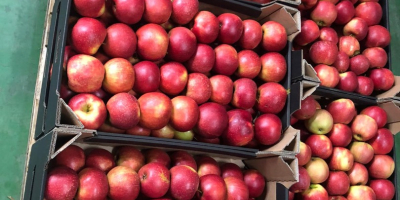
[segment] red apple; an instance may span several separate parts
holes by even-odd
[[[304,125],[307,130],[314,134],[321,135],[322,135],[326,134],[330,132],[333,126],[333,119],[331,114],[327,111],[323,109],[318,109],[315,114],[311,118],[304,121]]]
[[[252,80],[247,78],[241,78],[236,80],[233,84],[233,94],[232,98],[231,103],[234,107],[244,109],[249,109],[253,107],[255,105],[256,101],[257,87],[256,83]]]
[[[328,136],[331,141],[333,147],[346,147],[351,143],[352,139],[352,133],[350,127],[344,124],[336,123],[338,124],[334,124],[332,129],[328,134]]]
[[[250,113],[242,109],[235,109],[227,112],[229,118],[228,119],[228,123],[229,123],[227,128],[223,130],[222,138],[224,142],[225,143],[229,145],[236,146],[243,146],[249,143],[253,138],[255,134],[253,127],[252,121],[252,117]]]
[[[112,25],[107,28],[107,36],[104,42],[103,49],[106,54],[112,57],[117,58],[128,58],[132,56],[136,51],[137,39],[135,32],[128,26],[122,23],[117,23]],[[119,39],[121,38],[126,38],[123,40]]]
[[[290,125],[292,125],[292,126],[298,122],[298,119],[292,116],[291,115],[290,121]]]
[[[314,67],[314,68],[317,73],[317,75],[321,82],[320,85],[323,86],[327,87],[332,88],[336,87],[339,83],[340,79],[339,73],[336,68],[323,64],[320,64]]]
[[[344,99],[338,99],[334,101],[331,102],[327,107],[327,111],[332,115],[334,123],[336,123],[349,124],[357,114],[357,112],[354,104],[352,100],[342,98]]]
[[[298,160],[298,164],[299,166],[303,166],[307,164],[311,159],[312,152],[310,147],[306,144],[302,142],[300,142],[300,148],[299,146],[300,151],[296,156],[296,157]]]
[[[87,54],[88,55],[92,55],[96,53],[104,41],[107,35],[107,31],[104,25],[99,21],[93,18],[83,17],[78,20],[72,29],[71,35],[72,45],[74,49],[77,53]]]
[[[66,166],[70,168],[76,172],[79,172],[85,164],[85,155],[83,151],[80,147],[74,145],[70,145],[58,154],[55,158],[55,165],[58,166]]]
[[[219,14],[218,18],[220,26],[218,38],[219,42],[223,44],[233,44],[237,42],[240,38],[243,32],[243,25],[242,21],[239,16],[236,15],[231,13],[224,13],[220,15]]]
[[[266,21],[262,26],[263,34],[262,43],[261,43],[264,50],[271,52],[278,52],[284,49],[286,45],[287,41],[287,35],[286,30],[282,25],[277,22],[273,21]]]
[[[363,19],[366,21],[368,26],[376,25],[379,24],[382,18],[382,8],[379,3],[375,2],[362,2],[364,3],[360,3],[355,9],[355,16]]]
[[[310,15],[312,20],[313,20],[320,26],[329,26],[336,20],[337,16],[337,9],[333,3],[332,2],[324,1],[319,1],[314,8]]]
[[[334,22],[339,25],[344,25],[350,21],[354,16],[355,15],[355,11],[353,3],[349,1],[345,0],[340,2],[336,5],[337,13],[337,17],[335,21]]]
[[[343,34],[345,35],[349,35],[354,37],[358,40],[360,41],[364,39],[367,35],[368,31],[368,26],[364,19],[357,17],[355,17],[344,26],[343,30]]]
[[[229,76],[233,74],[239,66],[239,62],[237,52],[232,46],[225,44],[221,44],[214,49],[216,57],[215,62],[213,67],[213,71],[217,74],[219,74]]]
[[[375,155],[371,162],[368,165],[368,170],[370,177],[377,179],[388,179],[393,173],[395,168],[395,164],[393,158],[387,155]]]
[[[199,4],[198,0],[175,0],[173,1],[172,2],[172,12],[171,19],[176,23],[180,25],[183,25],[189,23],[194,17],[198,12],[199,8]]]
[[[310,20],[303,19],[301,22],[301,31],[296,37],[294,41],[296,43],[301,46],[305,46],[311,43],[317,39],[320,35],[320,30],[318,26],[314,21]]]
[[[186,96],[190,97],[194,100],[195,100],[197,104],[202,104],[208,101],[211,96],[212,91],[211,90],[211,84],[209,79],[206,75],[199,73],[193,73],[189,74],[188,80],[186,88]]]
[[[352,123],[351,129],[352,129],[354,139],[360,141],[366,141],[373,138],[377,133],[377,129],[378,129],[376,121],[371,117],[367,115],[363,114],[361,114],[356,116]]]
[[[382,200],[390,200],[394,199],[394,198],[396,191],[394,184],[389,180],[381,179],[377,179],[379,180],[371,180],[369,184],[369,185],[372,189],[376,195],[376,198]]]
[[[183,91],[186,86],[187,82],[188,74],[186,68],[181,64],[177,62],[168,62],[161,66],[160,71],[161,78],[160,85],[160,90],[164,92],[165,94],[172,95],[172,96],[177,95]]]
[[[83,124],[86,129],[98,129],[105,121],[107,116],[107,112],[106,107],[103,101],[99,98],[91,94],[83,93],[84,94],[79,94],[71,98],[68,105],[78,118],[81,123]]]
[[[119,21],[124,23],[127,24],[134,24],[138,23],[141,19],[144,12],[145,6],[145,1],[143,0],[113,0],[114,3],[113,10],[115,16]]]
[[[309,188],[301,194],[301,199],[306,200],[328,199],[328,194],[325,188],[319,184],[311,184]]]
[[[113,156],[109,151],[102,149],[97,148],[92,150],[91,150],[89,154],[86,157],[85,166],[99,169],[105,172],[106,173],[112,169],[114,166],[115,168],[115,162]]]
[[[372,80],[368,77],[363,76],[359,76],[357,77],[358,83],[358,89],[357,87],[356,92],[362,95],[366,95],[367,96],[371,95],[374,89],[374,85]]]
[[[374,84],[374,90],[377,91],[386,91],[390,89],[394,84],[394,77],[393,72],[388,69],[384,68],[380,68],[382,69],[372,69],[374,70],[370,71],[369,76]]]
[[[308,96],[308,97],[301,101],[301,104],[300,109],[293,113],[293,116],[298,119],[301,120],[305,120],[310,118],[315,114],[316,110],[316,106],[314,98],[312,96]]]
[[[376,198],[376,196],[374,192],[370,187],[362,185],[360,186],[356,185],[358,186],[351,186],[347,194],[347,199],[350,200],[357,200],[361,199],[366,200],[375,200]]]
[[[204,176],[200,177],[199,190],[198,188],[197,196],[199,200],[218,199],[226,199],[227,193],[225,184],[224,180],[220,176],[213,174],[209,174]]]
[[[354,92],[358,87],[358,82],[357,75],[353,72],[351,71],[350,71],[343,73],[339,74],[339,82],[337,86],[338,89],[350,92]]]
[[[136,126],[130,129],[126,130],[126,133],[131,135],[146,136],[150,136],[151,132],[151,130],[140,126],[138,125],[136,125]]]
[[[159,88],[160,80],[160,71],[157,65],[152,62],[148,61],[141,61],[133,66],[133,67],[135,71],[135,82],[134,87],[133,89],[137,92],[144,94],[144,93],[155,92]]]
[[[110,60],[104,65],[105,71],[105,73],[103,83],[103,87],[108,93],[115,94],[119,93],[128,92],[133,88],[135,81],[135,72],[133,67],[129,61],[125,59],[121,58],[115,58]]]
[[[314,7],[317,4],[318,0],[301,0],[301,4],[298,7],[299,11],[302,7],[307,10]],[[301,13],[303,14],[305,10],[303,12],[303,9]]]
[[[340,74],[341,73],[346,72],[348,69],[350,64],[350,60],[348,55],[346,53],[339,51],[338,54],[337,58],[333,64],[332,66],[336,68]]]
[[[374,156],[374,150],[370,144],[363,142],[361,142],[353,141],[348,148],[353,155],[355,161],[362,164],[366,164],[370,162]]]
[[[255,198],[260,197],[263,193],[265,189],[265,186],[266,182],[264,177],[261,173],[256,170],[249,169],[251,170],[246,170],[244,173],[244,181],[248,189],[250,199],[251,198]],[[305,173],[307,173],[306,169],[305,171],[304,169]]]
[[[163,196],[168,192],[170,184],[170,173],[168,169],[164,164],[152,162],[143,166],[139,171],[138,173],[140,180],[140,189],[141,193],[147,197],[154,198],[159,198]]]
[[[109,115],[111,124],[117,128],[126,130],[132,128],[138,124],[140,116],[140,112],[138,100],[132,95],[127,93],[121,93],[114,95],[107,103],[107,108]]]
[[[199,109],[197,104],[192,98],[184,96],[177,96],[171,100],[172,104],[172,113],[170,121],[171,125],[175,130],[183,132],[191,130],[196,124],[199,118]]]
[[[76,93],[71,90],[68,86],[67,81],[62,81],[61,84],[59,92],[60,92],[60,98],[62,98],[65,102],[69,102],[69,101],[72,97],[76,95]],[[96,94],[95,96],[97,96]]]
[[[368,47],[379,47],[384,48],[390,44],[391,38],[390,32],[384,27],[379,25],[369,26],[368,34],[365,40],[365,46]]]
[[[391,152],[393,148],[394,144],[394,137],[391,132],[391,131],[385,128],[382,128],[378,129],[376,136],[367,142],[373,147],[375,155],[376,154],[387,154]]]
[[[170,155],[171,161],[171,166],[175,166],[184,165],[188,166],[195,170],[197,173],[197,165],[195,160],[190,154],[185,151],[175,151]]]
[[[82,0],[75,0],[73,1],[75,9],[80,15],[81,15],[85,17],[90,17],[95,18],[101,16],[104,12],[106,8],[105,7],[105,0],[88,1]]]
[[[256,21],[251,19],[247,19],[242,22],[243,26],[243,32],[239,40],[239,42],[240,46],[244,49],[253,49],[257,47],[260,43],[262,39],[262,29],[260,23]]]
[[[289,191],[296,193],[300,193],[308,189],[309,189],[310,185],[310,177],[307,171],[304,167],[299,167],[299,177],[298,179],[299,181],[291,186],[289,189]]]
[[[197,46],[196,52],[194,54],[186,63],[186,65],[187,69],[191,72],[203,73],[205,74],[209,72],[213,67],[216,59],[216,55],[214,49],[213,49],[209,46],[205,44],[200,44],[200,42]]]
[[[321,183],[327,180],[329,176],[329,168],[327,164],[323,159],[316,157],[312,157],[310,161],[304,166],[308,173],[310,177],[310,182],[315,184],[316,183]]]
[[[171,176],[170,191],[171,196],[175,199],[192,199],[194,196],[199,186],[199,177],[195,170],[192,168],[188,166],[184,165],[178,165],[180,166],[175,166],[170,169]]]
[[[145,0],[145,9],[143,15],[143,19],[149,23],[162,24],[166,22],[167,22],[171,15],[172,11],[172,5],[171,1],[167,0],[155,0],[157,1],[151,0]]]
[[[150,92],[152,93],[147,93],[141,96],[138,101],[140,108],[140,125],[146,128],[153,129],[159,129],[167,125],[170,119],[172,112],[172,104],[170,99],[165,94],[158,92]]]
[[[328,41],[316,41],[310,48],[310,57],[312,61],[316,64],[321,64],[332,65],[335,61],[338,55],[338,49],[335,43]]]
[[[320,29],[320,33],[319,40],[323,41],[327,41],[332,42],[335,44],[337,44],[339,40],[338,34],[333,28],[329,27],[323,27]]]
[[[127,199],[132,198],[134,199],[138,197],[140,192],[140,182],[138,174],[132,169],[128,167],[122,166],[118,166],[114,168],[110,170],[110,171],[107,175],[108,182],[110,189],[107,196],[113,199]]]
[[[73,199],[77,191],[79,184],[78,176],[76,172],[73,170],[67,167],[63,166],[59,166],[50,170],[47,176],[46,188],[44,193],[45,199],[49,200],[66,199]]]
[[[347,173],[350,179],[350,185],[366,185],[368,181],[368,171],[366,167],[362,164],[355,162],[354,162],[352,167]]]
[[[352,57],[359,54],[360,52],[360,46],[359,41],[355,38],[351,36],[343,36],[339,38],[339,51],[341,51],[345,52],[348,56]]]
[[[67,70],[67,65],[70,58],[77,54],[73,49],[73,47],[71,46],[66,46],[64,51],[63,64],[63,69],[66,70]],[[93,57],[96,57],[97,59],[96,55]]]
[[[106,92],[101,88],[98,90],[97,90],[94,92],[92,94],[103,100],[105,102],[106,102],[113,96],[107,92]]]
[[[201,137],[210,139],[219,137],[224,131],[228,126],[229,120],[228,114],[227,113],[223,106],[219,104],[211,102],[210,102],[200,105],[199,108],[199,119],[196,126],[196,133],[201,136]]]
[[[229,104],[232,99],[233,95],[233,86],[234,86],[232,81],[228,76],[222,75],[216,75],[210,78],[211,87],[211,91],[212,91],[210,100],[214,102],[218,103],[222,105],[226,105]]]
[[[97,59],[91,56],[86,55],[82,54],[78,54],[69,59],[67,67],[68,86],[72,91],[80,93],[89,93],[94,92],[99,89],[100,89],[104,78],[105,69],[102,63]],[[92,73],[87,73],[89,71]]]
[[[146,163],[158,163],[163,165],[168,168],[170,167],[171,160],[168,154],[164,151],[160,149],[154,148],[144,151],[144,153]]]
[[[272,82],[268,82],[270,83],[265,83],[262,85],[258,87],[257,93],[258,97],[256,105],[258,110],[262,112],[262,113],[266,113],[277,114],[282,111],[285,105],[286,105],[287,93],[285,89],[282,85]]]
[[[198,41],[198,42],[208,44],[213,42],[217,39],[219,32],[219,21],[217,17],[212,13],[208,11],[200,11],[195,17],[194,19],[193,26],[191,30],[195,35]]]
[[[350,180],[348,176],[345,172],[341,171],[331,171],[328,179],[325,183],[325,187],[329,195],[345,195],[350,187]]]
[[[254,123],[254,127],[255,137],[260,144],[265,145],[272,145],[278,142],[280,139],[282,132],[282,124],[280,120],[276,115],[272,114],[265,114],[261,115],[256,119]]]
[[[204,155],[197,157],[197,171],[198,175],[201,179],[201,177],[209,174],[214,174],[220,176],[221,176],[221,171],[218,164],[216,160],[208,156]]]
[[[366,72],[367,72],[370,67],[370,63],[368,59],[368,58],[363,55],[359,55],[352,57],[350,60],[350,70],[354,72],[356,75],[360,75],[365,73]]]
[[[263,81],[268,82],[280,82],[286,76],[287,68],[286,61],[284,57],[280,54],[275,52],[270,52],[263,55],[262,55],[260,59],[261,61],[261,71],[259,75],[259,76]]]
[[[370,68],[383,68],[386,64],[388,60],[387,54],[385,50],[379,47],[371,47],[373,48],[368,48],[364,50],[362,54],[369,60],[370,64]]]
[[[119,129],[113,126],[109,120],[109,119],[108,117],[105,121],[97,130],[101,132],[115,133],[119,133],[121,134],[125,133],[125,130],[121,129]]]
[[[330,170],[347,171],[349,171],[353,165],[354,161],[354,158],[352,154],[348,149],[341,147],[334,147],[333,150],[332,155],[329,162],[329,166]]]
[[[145,164],[145,158],[143,154],[137,149],[135,147],[129,146],[122,146],[118,148],[116,152],[116,164],[119,166],[123,166],[128,167],[132,169],[136,172],[138,172],[141,167]]]
[[[187,61],[195,54],[197,42],[196,41],[196,36],[188,29],[184,27],[176,27],[169,31],[168,36],[169,34],[168,55],[168,56],[171,60],[179,62],[185,62]]]
[[[252,79],[256,77],[259,73],[261,69],[261,62],[260,58],[256,52],[249,50],[243,50],[238,53],[238,59],[239,65],[235,74],[237,76],[243,78],[248,78]]]
[[[243,180],[243,174],[241,168],[237,165],[233,163],[223,163],[225,164],[221,165],[221,177],[224,178],[231,177],[235,177]]]
[[[343,196],[330,196],[329,195],[328,200],[346,200],[348,199]]]
[[[325,159],[329,158],[332,153],[332,144],[328,137],[324,135],[310,135],[305,142],[310,148],[312,153],[312,156],[315,156]]]
[[[162,59],[167,53],[168,48],[169,44],[169,39],[167,32],[159,25],[150,23],[143,26],[138,29],[136,33],[138,38],[137,49],[139,56],[145,60],[156,61]]]
[[[94,168],[84,168],[83,170],[79,172],[78,177],[79,175],[79,188],[77,192],[76,197],[75,199],[79,200],[88,199],[105,199],[109,190],[108,180],[106,174],[102,171],[98,169]]]
[[[223,179],[226,185],[227,191],[227,196],[226,200],[248,199],[249,199],[249,190],[247,187],[246,183],[242,180],[235,177],[228,177]]]

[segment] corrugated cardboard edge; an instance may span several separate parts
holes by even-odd
[[[71,128],[82,129],[85,127],[76,115],[72,110],[66,103],[62,98],[59,98],[58,103],[57,113],[56,118],[57,116],[56,122],[56,126],[60,127]],[[68,123],[63,123],[61,122],[65,121]]]
[[[380,94],[376,96],[378,99],[378,101],[389,101],[391,99],[396,98],[400,99],[400,95],[399,97],[400,91],[400,76],[395,76],[395,80],[394,85],[392,88],[387,91]]]
[[[294,156],[298,154],[300,150],[300,130],[294,129],[293,127],[289,126],[284,132],[280,141],[276,144],[272,146],[262,150],[256,153],[257,157],[258,158],[276,156]]]
[[[391,131],[393,135],[396,135],[399,131],[400,133],[400,118],[399,120],[400,114],[400,101],[390,101],[386,102],[382,102],[377,104],[386,111],[387,115],[387,128]]]
[[[321,84],[318,82],[310,81],[306,80],[302,80],[301,83],[301,89],[302,91],[301,100],[303,100],[308,97],[312,95],[319,86]]]
[[[317,82],[320,83],[320,79],[318,78],[317,73],[311,64],[309,64],[304,58],[302,61],[303,71],[304,69],[303,73],[305,76],[305,78],[311,81]]]

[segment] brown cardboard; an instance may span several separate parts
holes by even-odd
[[[376,96],[378,99],[378,101],[388,101],[394,98],[395,99],[400,100],[400,76],[395,76],[395,80],[394,85],[392,88],[387,91],[380,94]]]
[[[298,154],[300,150],[299,151],[300,145],[300,131],[290,126],[287,130],[285,130],[280,141],[276,144],[272,146],[265,149],[261,150],[256,154],[258,158],[262,157],[277,156],[275,155],[282,156],[289,155],[294,156]]]
[[[237,1],[242,1],[248,3],[255,4],[263,6],[265,6],[269,5],[273,3],[277,3],[281,2],[291,4],[297,6],[301,4],[301,0],[274,0],[270,2],[266,3],[258,3],[254,1],[248,0],[239,0]]]
[[[378,105],[386,111],[387,115],[387,128],[391,131],[393,135],[396,135],[399,131],[400,133],[400,117],[399,119],[400,113],[400,101],[390,101],[388,102],[378,103]]]
[[[320,83],[320,79],[318,78],[317,73],[314,68],[313,68],[311,64],[309,64],[304,58],[302,61],[302,73],[305,77],[307,79],[311,81],[317,82]]]
[[[57,113],[56,118],[56,125],[57,127],[74,128],[82,129],[85,127],[84,126],[72,110],[65,102],[62,98],[59,98]]]

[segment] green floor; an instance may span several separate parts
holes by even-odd
[[[30,120],[32,103],[38,63],[44,20],[44,16],[47,2],[44,0],[1,0],[0,3],[0,131],[1,136],[0,143],[0,152],[6,156],[0,156],[0,199],[19,199],[20,193],[21,185]],[[395,53],[400,52],[400,15],[400,1],[396,0],[390,0],[390,14],[392,38],[392,58],[393,68],[396,74],[400,76],[400,57]]]

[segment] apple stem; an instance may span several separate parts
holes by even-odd
[[[359,55],[360,54],[360,50],[357,50],[355,51],[353,56]]]

